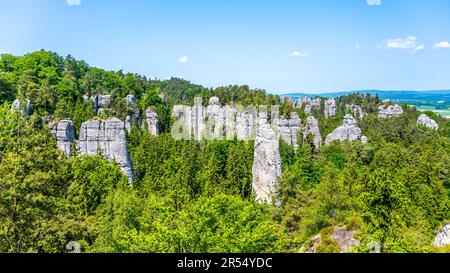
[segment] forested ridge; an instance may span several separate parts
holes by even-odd
[[[348,104],[359,104],[367,114],[358,123],[369,143],[356,142],[336,142],[316,148],[309,139],[295,148],[281,140],[280,145],[283,172],[279,190],[280,207],[255,202],[252,193],[253,142],[233,140],[201,141],[175,141],[169,132],[172,124],[171,110],[175,104],[194,104],[194,97],[203,97],[205,105],[212,96],[218,97],[222,104],[261,105],[279,105],[282,116],[296,111],[303,121],[307,116],[302,109],[295,109],[290,101],[247,86],[233,86],[206,88],[182,79],[158,80],[120,71],[107,71],[93,67],[70,56],[63,57],[49,51],[39,51],[19,57],[3,53],[0,61],[0,252],[69,252],[68,243],[77,242],[83,252],[153,253],[158,252],[341,252],[339,242],[333,238],[334,231],[341,229],[349,233],[354,240],[360,242],[349,252],[372,252],[377,244],[380,252],[450,252],[450,247],[437,247],[432,244],[437,231],[450,221],[450,122],[430,112],[425,113],[439,123],[439,131],[417,125],[420,112],[403,105],[404,114],[390,119],[379,119],[377,109],[382,102],[376,96],[355,94],[337,98],[337,116],[326,118],[321,108],[311,114],[318,120],[322,137],[326,136],[341,124]],[[144,129],[133,126],[127,135],[128,147],[133,165],[134,182],[132,186],[117,164],[97,156],[80,156],[75,152],[68,157],[57,149],[56,142],[48,126],[49,121],[72,119],[78,133],[81,123],[96,116],[92,101],[83,98],[95,94],[111,94],[111,108],[100,114],[99,118],[116,117],[122,120],[128,115],[126,95],[134,94],[139,109],[154,108],[159,117],[161,134],[153,137]],[[30,116],[24,116],[10,110],[14,99],[30,100]]]

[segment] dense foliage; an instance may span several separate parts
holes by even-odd
[[[280,145],[283,167],[280,191],[281,207],[254,203],[251,190],[253,154],[253,142],[236,141],[175,141],[170,135],[170,109],[177,103],[192,104],[196,95],[206,99],[214,95],[219,97],[222,103],[281,105],[282,115],[297,110],[303,121],[306,117],[302,109],[294,110],[290,101],[282,102],[279,97],[244,86],[232,86],[210,89],[175,78],[166,81],[152,80],[132,73],[110,72],[92,67],[69,56],[64,58],[50,52],[40,51],[20,57],[0,55],[0,185],[0,252],[67,252],[68,242],[78,242],[85,252],[301,252],[319,232],[324,238],[318,252],[335,252],[337,246],[330,236],[330,227],[345,225],[358,228],[357,238],[363,243],[352,251],[367,253],[370,242],[379,242],[383,252],[417,252],[446,251],[431,246],[435,231],[450,220],[450,123],[430,113],[426,113],[439,122],[439,132],[416,125],[418,111],[405,107],[405,115],[383,121],[377,118],[378,97],[355,94],[338,98],[338,116],[326,119],[321,109],[314,112],[324,137],[342,123],[346,103],[360,104],[368,114],[359,124],[370,143],[336,143],[316,149],[307,141],[296,150],[282,141]],[[98,156],[94,157],[73,155],[68,157],[59,151],[47,125],[48,120],[71,118],[78,129],[82,122],[95,116],[92,102],[82,97],[94,94],[112,94],[112,111],[106,114],[123,118],[128,111],[125,101],[126,94],[134,94],[139,108],[156,107],[163,128],[161,136],[151,136],[143,129],[133,127],[128,137],[135,181],[132,188],[117,165]],[[31,100],[32,110],[28,118],[10,110],[14,98]],[[162,93],[166,95],[165,101],[158,96]]]

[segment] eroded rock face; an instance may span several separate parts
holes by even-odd
[[[437,247],[443,247],[449,245],[450,245],[450,224],[447,224],[442,228],[435,238],[433,245]]]
[[[329,99],[324,102],[324,114],[326,118],[333,117],[336,115],[337,108],[336,104],[336,100],[334,99]]]
[[[334,232],[329,235],[332,239],[336,241],[339,247],[339,253],[346,253],[356,246],[360,245],[361,243],[360,241],[354,238],[356,233],[359,230],[349,230],[346,225],[342,227],[334,226],[333,228]],[[307,248],[307,252],[312,253],[317,253],[319,246],[322,242],[322,236],[323,235],[319,234],[312,238],[311,243]]]
[[[11,107],[11,111],[23,111],[23,114],[26,116],[28,116],[31,108],[31,104],[30,100],[27,100],[26,104],[24,105],[21,103],[23,102],[18,99],[14,100]]]
[[[320,133],[319,125],[318,120],[313,117],[314,116],[309,116],[306,121],[306,123],[304,127],[303,128],[303,135],[304,141],[307,139],[308,135],[312,135],[314,139],[313,138],[314,145],[317,149],[318,148],[322,145],[322,137]]]
[[[418,119],[417,122],[419,124],[438,131],[439,127],[438,123],[434,120],[430,118],[425,114],[421,114]]]
[[[106,109],[110,107],[112,96],[110,95],[94,94],[96,95],[85,95],[83,96],[84,100],[90,100],[94,102],[94,110],[96,114],[98,114],[102,112]]]
[[[292,111],[290,119],[288,119],[282,118],[278,120],[278,134],[279,132],[281,138],[287,143],[296,147],[298,146],[298,134],[301,128],[301,121],[297,113],[293,112]]]
[[[291,114],[291,118],[289,122],[291,132],[292,144],[294,147],[298,147],[299,141],[298,142],[299,133],[301,130],[301,119],[300,119],[298,114],[294,112],[292,113]]]
[[[167,98],[166,94],[162,93],[160,94],[159,95],[160,99],[165,103],[167,102]]]
[[[134,109],[136,105],[136,100],[134,95],[130,94],[128,96],[127,94],[126,100],[128,104],[128,106],[132,109]]]
[[[128,133],[132,132],[131,131],[132,125],[132,116],[130,115],[128,115],[125,120],[125,127]]]
[[[176,123],[172,127],[172,136],[177,140],[191,140],[193,127],[192,122],[192,108],[189,106],[179,105],[175,105],[172,110],[172,117],[176,119]]]
[[[357,122],[353,117],[353,116],[349,114],[344,117],[343,125],[335,129],[332,133],[327,136],[326,141],[326,145],[327,145],[334,141],[362,141],[363,143],[367,143],[367,137],[363,136],[360,128],[358,127]]]
[[[70,120],[62,120],[57,123],[50,126],[52,131],[52,133],[55,137],[57,142],[57,145],[58,149],[62,151],[68,156],[71,154],[72,150],[72,145],[75,139],[75,128],[73,122]]]
[[[293,106],[295,107],[293,108],[299,109],[305,104],[309,104],[311,101],[312,100],[308,97],[301,97],[299,98],[295,101]]]
[[[304,111],[306,112],[304,113],[311,114],[312,112],[312,111],[317,109],[317,110],[321,108],[321,99],[319,98],[315,98],[317,99],[310,99],[307,105],[305,105]]]
[[[112,118],[104,121],[105,120],[94,119],[84,122],[81,126],[78,144],[79,150],[81,155],[97,155],[99,154],[110,160],[113,160],[119,164],[123,173],[129,178],[131,183],[133,180],[132,166],[127,147],[127,143],[125,131],[125,126],[124,122],[116,118]]]
[[[281,168],[281,158],[279,150],[279,141],[270,125],[266,124],[261,126],[257,129],[254,147],[254,160],[252,169],[253,175],[253,182],[252,186],[255,196],[256,201],[262,203],[268,203],[272,204],[276,190],[276,186],[281,176],[282,169]]]
[[[224,133],[225,117],[224,108],[221,108],[219,98],[215,97],[210,98],[208,107],[206,109],[206,138],[211,139],[220,140],[224,138]]]
[[[158,117],[157,113],[152,109],[150,108],[146,110],[145,115],[145,120],[148,130],[149,134],[155,136],[159,135],[160,131],[159,130],[159,124]]]
[[[387,106],[383,105],[379,107],[379,118],[382,118],[387,119],[393,117],[399,116],[403,114],[404,113],[402,107],[398,105],[391,105]]]
[[[361,107],[361,106],[353,104],[350,104],[346,105],[347,112],[348,111],[355,117],[362,119],[366,116],[367,116],[367,112],[366,114]]]

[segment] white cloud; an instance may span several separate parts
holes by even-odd
[[[425,49],[425,45],[417,43],[417,38],[413,36],[409,36],[404,39],[400,38],[396,39],[391,39],[384,41],[384,48],[389,49],[403,49],[408,51],[409,53],[414,54]]]
[[[66,0],[67,4],[70,6],[80,6],[81,4],[81,0]]]
[[[382,1],[380,0],[367,0],[367,4],[370,6],[380,6],[382,3]]]
[[[178,58],[178,62],[182,64],[186,64],[190,61],[189,60],[188,56],[182,56]]]
[[[293,57],[306,57],[310,56],[310,53],[302,52],[298,51],[294,51],[290,53],[290,56]]]
[[[450,43],[447,41],[441,41],[443,42],[439,42],[435,44],[434,43],[434,48],[437,49],[450,49]]]

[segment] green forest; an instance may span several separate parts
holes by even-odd
[[[171,110],[175,104],[193,105],[195,97],[202,97],[206,105],[210,96],[217,96],[222,104],[263,105],[279,105],[282,116],[297,111],[302,121],[308,116],[300,109],[294,109],[293,103],[259,89],[255,90],[247,86],[231,86],[207,88],[182,79],[159,80],[121,71],[108,71],[91,66],[70,56],[65,57],[44,50],[20,56],[5,54],[0,56],[0,252],[23,253],[66,253],[72,251],[71,243],[76,242],[82,252],[95,253],[263,253],[342,252],[339,243],[331,236],[336,229],[345,228],[359,244],[347,252],[370,253],[379,245],[379,253],[450,252],[450,246],[438,248],[432,244],[438,230],[450,222],[450,122],[429,111],[425,113],[440,124],[437,131],[417,125],[418,111],[403,104],[404,115],[388,119],[378,119],[379,98],[371,95],[353,94],[337,98],[337,115],[326,119],[322,110],[313,110],[324,138],[341,124],[346,111],[345,104],[359,104],[367,114],[358,124],[369,141],[366,145],[359,142],[336,142],[316,149],[309,140],[294,148],[281,140],[280,149],[283,171],[278,192],[280,205],[259,204],[253,200],[252,185],[253,142],[233,140],[202,141],[174,140],[170,133],[172,123]],[[145,129],[134,126],[127,137],[135,180],[132,186],[117,164],[97,156],[79,156],[76,152],[67,158],[59,149],[48,125],[49,121],[71,118],[78,134],[81,123],[96,116],[92,101],[82,98],[94,94],[111,94],[112,111],[101,112],[100,118],[115,117],[124,120],[129,110],[125,99],[128,94],[134,95],[139,109],[155,108],[159,116],[161,135],[152,136]],[[26,117],[10,110],[14,99],[31,101],[31,113]],[[158,95],[165,94],[166,101]]]

